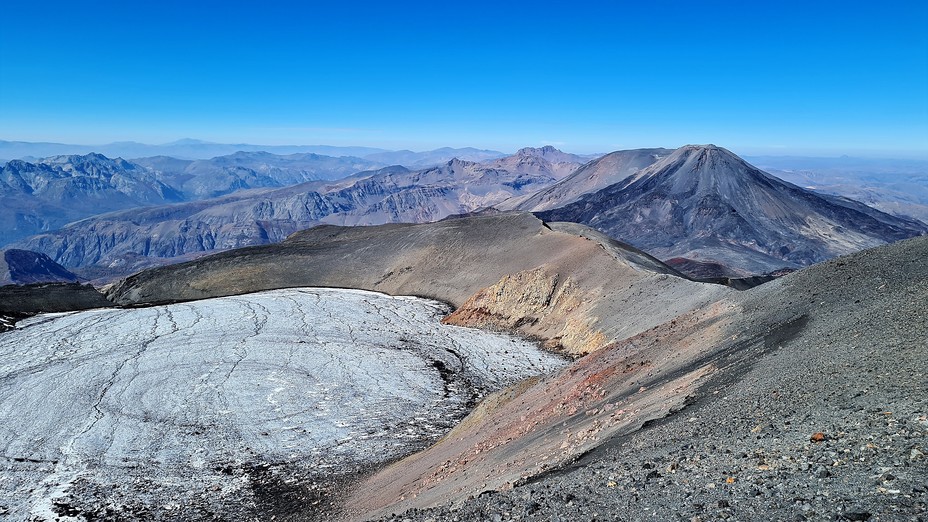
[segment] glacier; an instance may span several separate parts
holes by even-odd
[[[516,337],[439,323],[451,308],[437,301],[343,289],[297,288],[136,309],[104,309],[32,317],[0,336],[0,499],[0,515],[52,518],[106,505],[117,511],[134,506],[136,516],[158,516],[156,510],[189,509],[192,504],[217,507],[232,502],[255,501],[255,483],[276,470],[309,488],[324,488],[327,478],[362,472],[422,448],[440,438],[486,394],[530,377],[549,373],[567,364],[565,360]]]

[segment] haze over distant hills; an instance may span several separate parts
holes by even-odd
[[[208,252],[281,241],[293,232],[319,224],[370,225],[394,222],[426,222],[490,208],[536,211],[546,219],[582,222],[653,253],[693,277],[741,277],[796,267],[926,231],[925,224],[887,215],[846,199],[810,193],[759,171],[725,149],[705,146],[705,159],[689,161],[695,147],[618,151],[593,159],[549,147],[526,147],[507,157],[479,149],[439,149],[431,153],[379,152],[364,158],[303,153],[240,152],[199,161],[159,155],[129,161],[97,155],[53,157],[31,163],[15,159],[0,170],[0,198],[3,202],[4,243],[41,253],[88,278],[110,278],[145,267],[189,259]],[[461,152],[484,160],[480,163],[454,158],[432,167],[387,166],[370,158],[426,163]],[[883,208],[904,206],[885,188],[868,192]],[[911,164],[905,175],[914,176],[920,165]],[[205,144],[187,140],[176,145],[193,147]]]
[[[179,190],[187,200],[193,200],[219,196],[245,189],[283,187],[310,181],[340,179],[361,171],[387,166],[382,163],[349,156],[334,157],[311,153],[302,153],[279,155],[266,152],[236,152],[226,156],[220,156],[205,160],[186,160],[163,156],[134,159],[134,163],[151,169],[159,180]]]
[[[928,223],[928,161],[911,159],[905,160],[856,158],[850,157],[820,158],[760,156],[746,158],[761,169],[787,181],[812,190],[851,198],[888,213],[899,216],[908,216]]]
[[[16,245],[49,254],[65,266],[75,269],[94,266],[95,274],[107,269],[113,273],[127,273],[143,266],[165,263],[169,259],[206,252],[281,241],[291,233],[317,224],[368,225],[396,222],[433,222],[451,215],[477,211],[513,197],[532,193],[561,179],[566,172],[579,166],[580,158],[551,149],[523,149],[517,155],[483,164],[454,159],[436,167],[412,170],[397,166],[359,173],[337,181],[315,181],[274,190],[243,191],[217,198],[174,205],[131,210],[94,217],[22,240]],[[220,157],[205,163],[211,167]],[[159,160],[159,164],[177,160]]]
[[[420,152],[415,152],[408,150],[378,152],[365,155],[365,159],[389,165],[401,165],[412,168],[432,166],[449,161],[454,158],[478,162],[505,156],[501,151],[483,150],[470,147],[454,149],[456,148],[445,147],[430,151]]]
[[[188,138],[157,145],[147,144],[130,141],[93,145],[68,144],[44,142],[0,141],[0,158],[10,159],[31,158],[39,158],[56,155],[73,155],[88,154],[94,152],[113,157],[135,158],[153,156],[170,156],[182,159],[208,159],[213,157],[231,154],[241,151],[248,152],[267,152],[278,154],[314,153],[336,156],[362,156],[375,153],[387,152],[383,149],[367,147],[344,147],[320,145],[316,146],[263,145],[241,144],[222,144]]]
[[[336,158],[314,154],[275,155],[263,152],[242,153],[196,161],[164,157],[144,158],[133,163],[120,158],[112,159],[97,153],[84,155],[56,156],[33,162],[10,160],[0,171],[0,246],[32,234],[59,229],[68,223],[99,214],[125,209],[195,200],[252,188],[284,187],[311,180],[342,178],[362,170],[382,166],[376,163],[351,157]]]
[[[183,197],[178,191],[160,181],[147,169],[120,159],[110,159],[98,154],[89,154],[85,156],[55,156],[33,163],[16,160],[10,161],[0,169],[0,246],[20,238],[43,231],[56,229],[72,221],[92,215],[126,208],[183,201]]]
[[[371,147],[319,145],[277,145],[231,144],[216,143],[187,138],[164,144],[156,145],[128,141],[96,145],[82,145],[41,142],[5,141],[0,139],[0,158],[5,160],[18,159],[32,159],[58,155],[77,155],[97,153],[111,157],[134,158],[157,156],[169,156],[180,159],[197,160],[229,155],[239,152],[265,152],[280,155],[303,154],[318,154],[335,157],[350,156],[364,158],[371,155],[370,161],[386,165],[401,164],[411,167],[431,166],[456,158],[473,161],[480,161],[505,156],[503,152],[476,149],[469,147],[456,149],[447,147],[430,151],[416,152],[407,150],[395,151]]]

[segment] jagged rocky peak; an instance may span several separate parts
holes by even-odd
[[[582,158],[574,154],[564,152],[551,145],[546,145],[542,147],[526,147],[518,150],[514,156],[521,158],[540,158],[555,163],[571,162],[578,163],[582,162]]]
[[[563,154],[563,152],[556,148],[550,145],[546,145],[542,147],[525,147],[518,150],[516,154],[522,156],[549,156],[559,154]]]
[[[464,170],[469,169],[478,165],[476,162],[460,159],[455,157],[432,169],[424,169],[423,172],[427,172],[430,170],[436,169],[440,171],[455,173]]]
[[[49,157],[39,161],[41,163],[60,166],[66,171],[79,171],[88,167],[104,168],[107,173],[117,169],[137,169],[138,166],[121,158],[110,158],[100,153],[92,152],[84,155],[65,155]]]

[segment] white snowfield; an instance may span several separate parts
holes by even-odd
[[[15,330],[0,334],[0,514],[18,519],[36,515],[51,518],[55,504],[80,502],[67,500],[75,483],[91,484],[96,490],[111,486],[119,495],[145,497],[139,482],[167,489],[209,491],[214,495],[233,494],[248,478],[230,479],[229,467],[282,463],[318,476],[352,472],[402,456],[439,438],[484,394],[520,380],[562,367],[565,361],[517,338],[438,323],[449,308],[435,301],[352,290],[324,289],[290,289],[141,309],[107,309],[67,314],[47,314],[21,322]]]

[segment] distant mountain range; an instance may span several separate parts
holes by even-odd
[[[13,160],[0,169],[0,244],[45,254],[54,261],[88,279],[109,279],[150,266],[171,263],[230,248],[279,242],[295,231],[322,224],[353,225],[436,221],[452,215],[485,211],[530,210],[546,220],[583,223],[657,256],[691,277],[731,278],[783,272],[846,253],[927,232],[928,226],[914,219],[892,216],[846,198],[812,192],[764,173],[727,150],[710,145],[618,151],[592,159],[548,147],[524,148],[507,157],[476,149],[439,149],[430,154],[380,151],[364,158],[303,153],[240,152],[198,161],[158,155],[129,161],[97,154],[52,157],[33,162]],[[385,166],[392,160],[431,162],[460,151],[483,160],[478,162],[452,158],[432,167]],[[178,146],[199,146],[201,142],[181,142]]]
[[[59,228],[72,221],[105,212],[141,206],[163,204],[182,201],[184,197],[179,191],[159,181],[154,173],[138,165],[119,159],[109,159],[97,153],[84,156],[56,156],[32,163],[16,160],[10,161],[0,169],[0,246],[35,233]]]
[[[84,155],[56,156],[33,162],[14,160],[7,162],[0,170],[0,246],[30,235],[57,229],[71,222],[95,215],[125,209],[195,200],[222,195],[245,189],[285,187],[307,181],[342,178],[363,170],[380,167],[378,163],[351,157],[334,157],[311,154],[274,155],[266,152],[241,152],[208,160],[185,160],[167,157],[145,158],[131,162],[118,158],[114,159],[95,153]]]
[[[842,157],[838,158],[814,158],[761,156],[749,159],[760,168],[780,178],[808,189],[851,198],[893,215],[912,217],[928,223],[928,160],[915,160],[869,159]]]
[[[205,160],[186,160],[163,156],[135,159],[134,163],[150,169],[159,181],[177,189],[188,201],[225,195],[242,189],[283,187],[311,181],[340,179],[362,171],[387,166],[385,164],[349,156],[335,157],[311,153],[280,155],[263,152],[238,152]]]
[[[509,200],[496,207],[502,210],[523,210],[537,212],[559,207],[575,201],[585,194],[599,190],[624,180],[673,152],[671,149],[655,148],[618,151],[607,154],[582,166],[557,184],[523,198]]]
[[[365,155],[364,158],[373,161],[388,165],[401,165],[412,168],[418,168],[432,166],[447,162],[454,158],[478,162],[502,157],[507,155],[498,151],[477,149],[469,147],[457,149],[447,147],[423,152],[414,152],[409,150],[391,151],[385,151]]]
[[[15,243],[18,247],[46,253],[68,268],[84,270],[90,277],[128,273],[145,266],[155,265],[212,251],[277,242],[296,231],[319,224],[368,225],[398,222],[426,222],[486,208],[511,198],[533,193],[554,183],[566,173],[579,167],[581,158],[551,149],[524,149],[512,157],[481,163],[453,159],[437,167],[415,170],[397,166],[362,172],[337,181],[314,181],[275,190],[241,191],[221,197],[165,206],[135,209],[91,217],[58,229],[36,235]],[[173,162],[160,159],[153,167]]]
[[[674,266],[683,267],[686,259],[704,263],[720,263],[740,275],[759,274],[789,268],[797,268],[845,254],[928,232],[928,226],[918,221],[891,216],[850,199],[815,193],[783,181],[759,170],[726,149],[709,145],[683,147],[619,182],[585,194],[567,205],[537,213],[545,220],[579,222],[595,228],[616,239],[630,243],[661,259],[680,258]],[[583,167],[581,171],[610,172],[610,168],[598,169],[595,164],[609,160],[607,156]],[[574,180],[566,179],[545,191],[551,193]]]
[[[96,145],[80,145],[42,142],[0,141],[0,156],[3,160],[22,159],[34,159],[60,155],[79,155],[98,153],[111,157],[134,158],[165,156],[188,160],[209,159],[219,156],[225,156],[240,152],[264,152],[280,155],[305,154],[317,154],[336,157],[350,156],[363,158],[386,165],[399,164],[410,167],[419,167],[436,165],[456,158],[473,161],[480,161],[505,156],[503,152],[470,148],[442,148],[430,151],[416,152],[405,150],[398,151],[369,147],[317,145],[279,145],[223,144],[191,139],[182,139],[173,142],[157,145],[146,144],[130,141]]]

